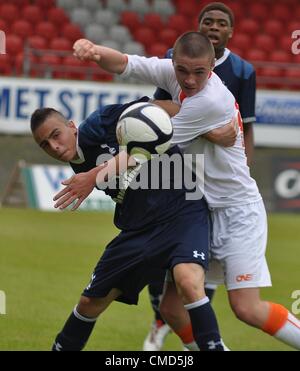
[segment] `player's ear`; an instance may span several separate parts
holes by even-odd
[[[231,39],[233,35],[233,31],[234,32],[232,27],[230,27],[230,30],[228,34],[228,39]]]
[[[69,127],[77,130],[77,128],[74,122],[75,121],[70,120],[69,122],[68,120],[67,126]]]

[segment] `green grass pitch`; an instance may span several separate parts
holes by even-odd
[[[112,225],[112,215],[83,212],[47,213],[35,211],[7,209],[0,209],[0,291],[4,292],[6,297],[6,314],[0,315],[0,350],[47,350],[51,348],[53,340],[76,303],[83,288],[87,285],[92,271],[106,244],[118,233]],[[269,243],[267,253],[274,287],[262,290],[263,298],[284,304],[290,311],[294,300],[290,297],[294,290],[300,290],[299,274],[300,224],[300,215],[269,215]],[[91,350],[141,350],[142,344],[151,322],[152,316],[147,291],[141,292],[139,306],[129,306],[115,302],[100,318],[86,349]],[[232,350],[290,350],[290,348],[278,342],[269,336],[238,321],[230,311],[224,288],[219,287],[214,303],[224,340]],[[181,350],[180,341],[172,334],[167,337],[164,350]]]

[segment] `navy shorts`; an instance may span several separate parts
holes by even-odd
[[[150,227],[146,229],[137,231],[123,231],[113,240],[108,244],[93,273],[91,282],[81,295],[89,297],[105,297],[113,287],[122,291],[122,295],[116,300],[129,304],[137,304],[139,293],[149,282],[153,281],[158,274],[161,274],[161,269],[172,269],[176,265],[180,263],[196,263],[202,265],[206,271],[208,265],[209,233],[209,216],[205,201],[202,199],[197,208],[191,208],[190,212],[179,215],[173,219]]]

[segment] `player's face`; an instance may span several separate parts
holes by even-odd
[[[56,159],[64,162],[68,162],[77,158],[76,140],[77,134],[77,129],[74,123],[71,121],[67,124],[53,115],[48,118],[44,123],[37,128],[33,134],[35,140],[39,145],[47,154]]]
[[[198,28],[201,33],[207,35],[211,41],[215,49],[220,49],[225,48],[227,44],[233,33],[233,29],[230,25],[230,20],[229,15],[221,11],[217,10],[213,10],[205,13],[204,14]]]
[[[177,80],[182,90],[187,97],[193,96],[203,89],[207,82],[210,73],[214,66],[213,62],[211,57],[191,58],[179,54],[174,58],[173,63]]]

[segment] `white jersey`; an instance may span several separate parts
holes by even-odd
[[[238,115],[234,97],[215,73],[211,74],[205,87],[198,93],[191,97],[182,97],[181,89],[176,79],[174,68],[170,59],[160,59],[156,57],[148,58],[137,56],[128,56],[128,64],[122,75],[134,77],[168,91],[172,96],[173,101],[182,105],[179,113],[172,118],[174,133],[172,141],[180,146],[185,153],[194,154],[204,154],[204,194],[210,207],[225,207],[255,202],[261,199],[255,180],[251,178],[248,166],[243,143],[243,134],[241,128],[235,144],[231,147],[223,147],[210,142],[200,136],[206,133],[225,125]]]

